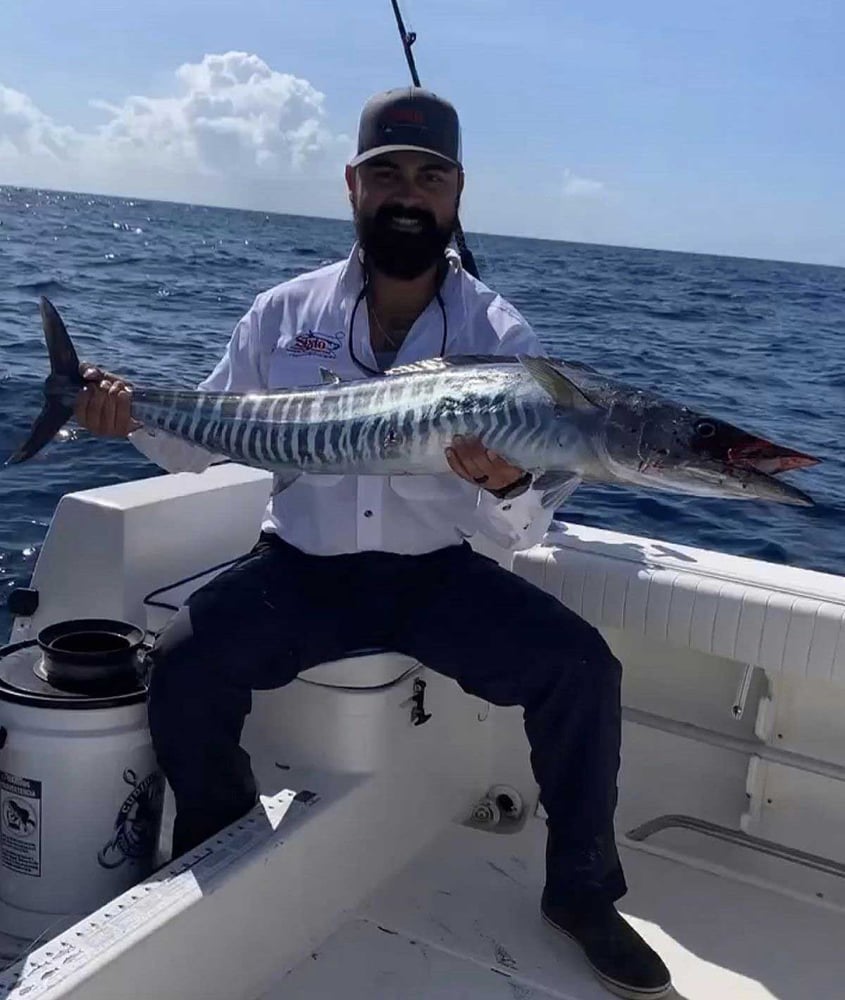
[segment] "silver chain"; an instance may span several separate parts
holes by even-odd
[[[395,342],[390,334],[384,327],[380,320],[374,304],[368,296],[369,311],[381,335],[394,350],[399,350],[400,345]],[[403,338],[408,334],[408,328],[400,332]]]

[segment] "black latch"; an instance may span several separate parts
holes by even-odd
[[[7,605],[11,613],[16,616],[30,617],[34,614],[38,607],[39,601],[39,594],[37,590],[32,588],[15,588],[9,594],[7,600]]]
[[[418,726],[423,724],[431,718],[431,714],[425,712],[424,705],[426,682],[418,678],[414,681],[413,690],[411,718],[414,725]]]

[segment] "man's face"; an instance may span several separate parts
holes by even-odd
[[[368,257],[378,270],[392,277],[408,280],[418,277],[430,268],[442,255],[455,227],[460,196],[463,186],[463,174],[454,166],[435,156],[409,150],[378,156],[356,168],[347,167],[346,175],[358,238]]]

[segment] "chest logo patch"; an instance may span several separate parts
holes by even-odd
[[[342,337],[338,334],[326,334],[311,330],[297,333],[293,341],[286,349],[287,353],[293,356],[309,355],[332,359],[336,358],[342,344]]]

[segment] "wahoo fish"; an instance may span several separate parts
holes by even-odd
[[[444,453],[455,435],[475,436],[512,464],[532,472],[544,505],[557,507],[582,483],[602,483],[702,496],[764,500],[810,507],[812,498],[775,475],[816,464],[820,460],[767,440],[714,417],[605,376],[586,365],[547,357],[464,356],[438,358],[394,367],[381,376],[344,381],[328,370],[319,385],[241,394],[132,387],[131,416],[149,431],[187,440],[231,461],[273,472],[275,493],[284,489],[301,474],[431,475],[450,471]],[[50,441],[72,414],[76,396],[84,384],[76,352],[57,309],[43,296],[39,307],[52,370],[44,382],[45,403],[26,442],[6,463],[27,461]]]

